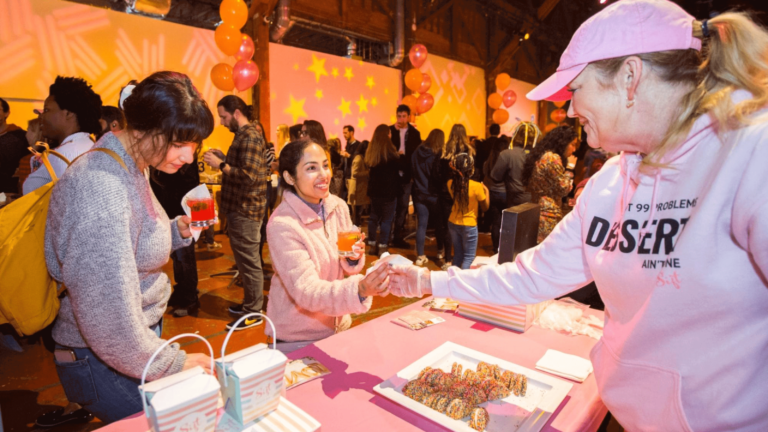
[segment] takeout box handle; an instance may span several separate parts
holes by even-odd
[[[173,342],[181,338],[188,337],[194,337],[200,339],[205,343],[209,350],[211,361],[210,369],[212,374],[214,370],[214,352],[210,343],[203,337],[197,334],[187,333],[175,336],[163,343],[153,354],[146,365],[142,373],[140,390],[141,392],[144,412],[147,418],[151,417],[148,409],[145,389],[144,388],[147,374],[150,366],[158,354],[165,348]]]
[[[276,350],[276,343],[277,339],[275,326],[270,318],[263,314],[259,313],[249,313],[240,318],[231,328],[226,337],[222,346],[221,351],[221,357],[224,358],[225,354],[226,347],[231,336],[239,324],[246,319],[253,316],[260,316],[268,321],[272,329],[273,345],[273,349]],[[224,386],[227,387],[228,385],[227,380],[227,376],[226,367],[222,367],[223,373],[223,378]]]

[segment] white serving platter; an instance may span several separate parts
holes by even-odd
[[[489,364],[496,364],[503,370],[526,375],[528,380],[527,392],[524,397],[511,395],[503,399],[481,404],[488,411],[490,418],[485,430],[489,432],[539,432],[567,395],[573,384],[489,355],[447,341],[442,345],[375,387],[374,391],[391,400],[396,402],[433,421],[457,432],[475,432],[468,424],[469,417],[459,420],[455,420],[404,395],[401,390],[407,382],[418,377],[420,371],[428,366],[450,372],[453,363],[458,362],[465,369],[475,370],[479,362],[483,361]]]

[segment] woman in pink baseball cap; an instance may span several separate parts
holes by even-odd
[[[527,95],[530,100],[571,100],[568,116],[578,118],[587,132],[589,146],[620,153],[589,180],[574,209],[538,247],[519,254],[515,262],[469,270],[450,269],[443,273],[416,267],[392,267],[390,287],[393,294],[414,297],[429,294],[469,302],[508,305],[534,303],[562,296],[594,280],[606,305],[604,336],[591,352],[596,382],[604,403],[623,426],[632,431],[768,431],[768,368],[765,364],[768,347],[768,112],[768,33],[743,14],[729,12],[701,23],[673,3],[663,0],[621,0],[587,20],[574,35],[555,74]]]

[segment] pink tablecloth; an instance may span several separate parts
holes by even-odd
[[[314,357],[330,369],[331,374],[287,391],[287,398],[320,422],[324,431],[443,431],[447,429],[375,393],[372,388],[439,346],[447,340],[534,370],[537,361],[550,348],[587,358],[596,340],[583,336],[568,336],[534,326],[522,334],[498,328],[447,313],[435,312],[445,318],[447,322],[419,331],[415,331],[393,324],[391,320],[411,310],[420,308],[424,300],[292,353],[289,357],[293,359],[308,356]],[[566,398],[546,425],[543,431],[596,431],[607,411],[598,395],[594,374],[582,383],[575,383]],[[106,432],[145,432],[148,428],[144,416],[133,416],[101,429]],[[593,311],[602,319],[602,312]]]

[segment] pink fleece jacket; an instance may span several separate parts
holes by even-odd
[[[725,134],[721,142],[708,115],[697,120],[685,143],[663,160],[672,166],[647,173],[639,170],[640,155],[626,154],[613,159],[589,181],[575,208],[542,244],[519,255],[514,263],[474,270],[431,273],[434,295],[462,300],[503,304],[533,303],[561,296],[594,279],[606,306],[605,334],[590,354],[602,400],[627,431],[768,431],[768,186],[768,121],[764,118],[743,129]]]
[[[267,314],[274,323],[278,339],[284,341],[301,341],[322,339],[349,328],[352,322],[349,314],[366,312],[371,308],[372,296],[361,302],[358,294],[358,283],[364,277],[357,274],[364,268],[365,258],[361,258],[356,266],[350,266],[345,258],[339,258],[336,244],[337,234],[353,227],[346,203],[332,194],[324,200],[325,220],[293,193],[286,191],[283,195],[283,200],[270,218],[267,227],[267,238],[275,274],[271,281]],[[267,334],[271,335],[271,329],[268,325]]]

